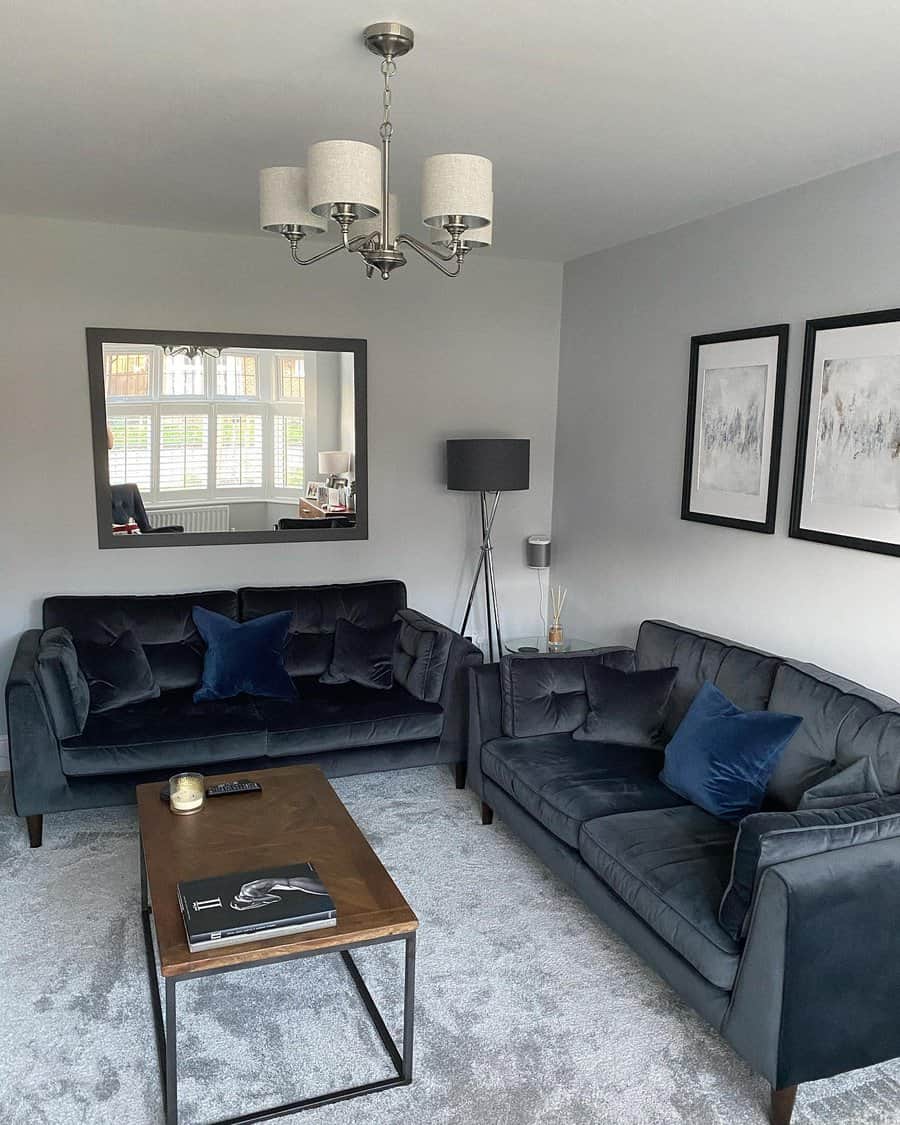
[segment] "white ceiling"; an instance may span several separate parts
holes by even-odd
[[[294,0],[5,0],[0,13],[0,211],[193,229],[250,232],[256,228],[256,173],[264,165],[301,163],[308,142],[342,136],[376,141],[381,107],[379,63],[360,43],[361,27],[380,18],[410,22],[417,34],[416,50],[400,62],[394,97],[394,169],[404,229],[418,231],[418,173],[424,155],[442,151],[472,151],[494,159],[496,249],[505,255],[564,260],[701,216],[900,148],[899,2],[886,0],[573,0],[553,5],[532,0],[398,0],[397,5],[349,0],[327,7]]]

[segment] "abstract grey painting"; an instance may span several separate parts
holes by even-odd
[[[880,509],[900,509],[900,355],[884,355],[824,359],[816,429],[816,440],[811,497],[814,502]]]
[[[759,496],[762,488],[764,414],[768,373],[768,364],[707,368],[703,372],[700,418],[701,431],[698,452],[698,489],[714,491]]]

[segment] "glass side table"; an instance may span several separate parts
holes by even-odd
[[[589,651],[604,647],[594,642],[572,637],[566,637],[562,648],[551,653],[548,648],[547,636],[533,636],[517,637],[504,641],[504,651],[511,654],[524,655],[548,654],[553,655],[584,651]]]

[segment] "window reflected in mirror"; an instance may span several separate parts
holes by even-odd
[[[107,530],[115,537],[221,535],[248,533],[345,530],[357,527],[360,495],[357,437],[359,341],[347,341],[351,351],[256,345],[256,341],[283,338],[249,337],[254,346],[206,346],[201,344],[165,343],[158,331],[134,340],[130,331],[93,342],[94,359],[101,362],[106,453],[102,468],[111,509]]]

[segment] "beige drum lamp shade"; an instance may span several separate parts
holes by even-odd
[[[422,175],[422,219],[425,224],[432,227],[442,227],[451,221],[451,217],[459,215],[468,228],[481,228],[492,220],[493,199],[492,180],[492,162],[486,158],[468,154],[439,154],[425,159]]]
[[[277,166],[263,169],[259,172],[260,229],[282,234],[291,233],[316,234],[326,230],[328,221],[308,209],[306,170],[301,167]]]
[[[378,149],[367,143],[348,140],[330,140],[312,144],[307,151],[309,207],[316,215],[330,217],[332,206],[336,204],[352,205],[359,218],[368,218],[380,214],[381,178],[381,155]]]

